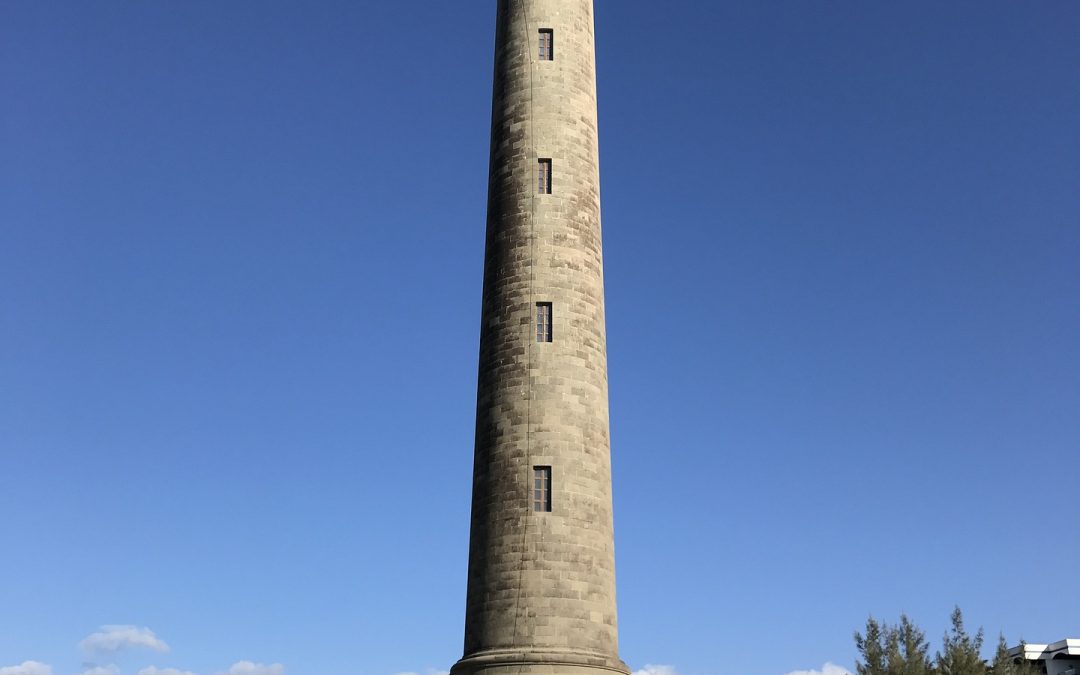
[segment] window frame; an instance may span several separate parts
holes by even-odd
[[[540,28],[538,35],[538,59],[541,61],[554,61],[554,29],[550,28]]]
[[[542,195],[549,195],[553,193],[553,162],[552,158],[538,158],[537,180],[536,184],[537,188],[537,194]]]
[[[535,323],[534,321],[536,342],[541,343],[553,343],[553,302],[536,302]]]
[[[532,473],[532,482],[531,486],[532,500],[532,511],[535,513],[552,513],[552,466],[534,466]]]

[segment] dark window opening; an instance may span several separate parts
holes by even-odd
[[[539,194],[552,194],[552,159],[539,159],[538,166],[538,190]]]
[[[533,472],[533,510],[536,512],[552,512],[551,487],[551,466],[543,467],[534,467]]]
[[[552,61],[554,52],[553,47],[553,29],[541,29],[539,32],[539,59],[545,61]]]
[[[552,319],[552,303],[548,302],[546,303],[537,303],[536,308],[536,338],[537,342],[553,342]]]

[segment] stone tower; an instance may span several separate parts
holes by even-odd
[[[593,0],[498,0],[489,185],[464,656],[453,668],[453,675],[520,675],[524,674],[573,675],[627,673],[617,643],[605,324],[601,241]]]

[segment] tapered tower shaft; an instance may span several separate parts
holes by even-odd
[[[593,0],[498,0],[487,229],[479,365],[470,550],[464,657],[454,668],[454,675],[486,674],[628,672],[618,657],[599,182]]]

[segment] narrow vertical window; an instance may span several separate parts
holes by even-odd
[[[537,303],[536,308],[536,338],[537,342],[553,342],[552,323],[552,303],[548,302],[546,303]]]
[[[552,194],[552,159],[539,159],[538,168],[538,190],[539,194]]]
[[[551,467],[546,467],[542,466],[533,468],[533,510],[536,512],[552,512],[551,487]]]
[[[543,61],[552,61],[554,53],[553,36],[553,29],[540,29],[539,34],[539,59]]]

